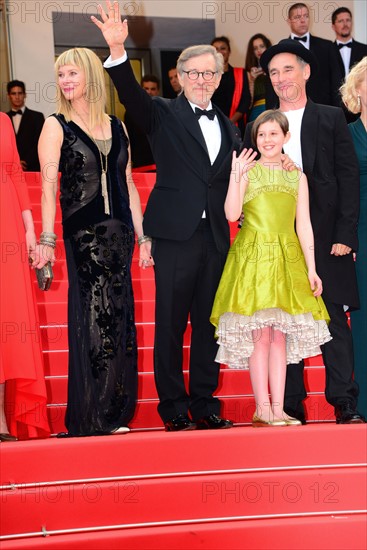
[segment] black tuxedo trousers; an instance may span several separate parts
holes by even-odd
[[[214,336],[214,326],[208,321],[217,288],[225,262],[225,255],[220,253],[216,248],[209,221],[203,219],[190,239],[183,241],[156,239],[152,250],[155,263],[156,301],[155,349],[154,356],[156,385],[160,401],[158,411],[164,422],[190,410],[193,420],[215,413],[220,414],[220,401],[212,396],[218,385],[219,364],[214,361],[217,350],[217,346]],[[190,367],[189,388],[185,388],[182,366],[183,360],[183,339],[189,317],[191,326]]]

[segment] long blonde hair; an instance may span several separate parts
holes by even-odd
[[[84,71],[86,83],[84,93],[85,100],[89,103],[90,108],[89,113],[89,128],[91,129],[98,125],[101,125],[110,120],[105,111],[106,105],[106,91],[103,68],[100,60],[96,54],[91,50],[86,48],[73,48],[62,53],[57,59],[55,63],[56,82],[58,82],[58,74],[60,69],[65,65],[74,65]],[[72,119],[72,113],[71,102],[66,99],[58,85],[57,110],[57,114],[62,114],[68,122]]]
[[[367,56],[365,56],[360,62],[353,66],[350,72],[346,78],[344,84],[340,88],[340,92],[344,103],[350,112],[356,114],[360,112],[361,108],[358,101],[358,94],[356,89],[367,77]]]

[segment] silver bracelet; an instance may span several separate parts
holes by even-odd
[[[152,238],[148,236],[144,235],[143,235],[139,237],[138,236],[137,242],[139,246],[145,242],[152,242]]]
[[[49,232],[42,232],[40,236],[41,240],[44,236],[44,238],[49,239],[55,240],[57,239],[57,235],[55,233]]]
[[[48,246],[55,249],[56,248],[56,244],[55,241],[49,241],[40,239],[40,245],[44,246]]]

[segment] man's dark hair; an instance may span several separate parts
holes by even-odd
[[[219,36],[212,39],[211,44],[212,45],[216,42],[223,42],[227,45],[229,50],[231,50],[230,44],[230,40],[225,36]]]
[[[153,82],[157,84],[158,90],[160,87],[160,81],[155,75],[149,74],[147,74],[143,76],[141,80],[141,84],[142,86],[144,82]]]
[[[331,17],[332,21],[332,24],[335,24],[336,19],[339,14],[344,13],[348,13],[352,19],[352,14],[348,7],[340,7],[333,12]]]
[[[25,84],[24,82],[17,80],[13,80],[7,83],[7,92],[9,96],[11,89],[15,87],[19,87],[22,89],[23,93],[26,93]]]
[[[297,3],[296,3],[291,6],[290,7],[288,11],[288,17],[290,20],[291,14],[294,10],[305,8],[308,10],[309,10],[308,6],[305,3],[299,2]]]

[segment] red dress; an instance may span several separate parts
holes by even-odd
[[[0,279],[0,340],[1,344],[0,361],[0,383],[6,382],[5,409],[10,433],[22,439],[38,437],[47,437],[50,433],[47,416],[46,403],[47,403],[39,325],[35,302],[33,282],[35,275],[29,268],[22,214],[23,210],[31,209],[29,197],[16,146],[14,131],[9,116],[0,112],[0,230],[1,252]]]

